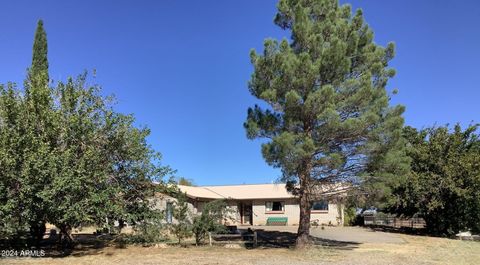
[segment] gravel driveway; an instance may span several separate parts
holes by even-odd
[[[339,241],[359,243],[406,243],[398,234],[376,231],[368,228],[354,227],[325,227],[324,231],[320,228],[314,228],[310,231],[312,236],[324,239]]]
[[[349,243],[397,243],[406,243],[398,234],[376,231],[368,228],[358,227],[324,227],[324,229],[319,228],[311,228],[311,236],[321,239]],[[276,231],[285,232],[296,233],[298,228],[297,226],[255,226],[251,228],[255,230]]]

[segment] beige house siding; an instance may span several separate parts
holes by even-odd
[[[227,202],[227,206],[229,210],[229,215],[225,218],[229,221],[226,224],[236,225],[241,224],[240,219],[240,213],[238,207],[238,202],[233,200],[228,200]],[[202,212],[205,204],[213,200],[203,201],[197,200],[192,200],[187,204],[189,204],[189,208],[191,212],[191,213],[200,215]]]
[[[343,217],[341,213],[340,211],[339,213],[339,207],[341,208],[344,206],[337,204],[333,203],[329,203],[328,206],[328,211],[324,212],[311,212],[311,222],[313,223],[329,225],[343,225]]]
[[[250,219],[253,225],[266,225],[269,217],[287,217],[288,221],[287,225],[298,225],[300,212],[298,199],[288,192],[284,184],[251,184],[245,185],[209,186],[197,187],[178,185],[181,191],[186,193],[189,199],[189,211],[194,215],[201,214],[205,203],[214,200],[221,199],[226,200],[230,213],[227,224],[236,225],[241,225],[243,217],[243,224],[250,224]],[[334,202],[329,202],[327,211],[311,211],[311,223],[321,225],[343,225],[343,206]],[[344,192],[349,188],[346,185],[340,184],[328,187],[323,190],[326,195],[344,196]],[[283,202],[284,207],[283,212],[266,212],[266,204],[268,202],[278,201]],[[175,201],[175,199],[167,196],[159,196],[156,206],[161,209],[165,209],[167,201]],[[248,214],[251,204],[251,219]]]
[[[259,200],[253,201],[253,225],[266,225],[268,217],[288,217],[288,225],[298,225],[299,223],[300,208],[297,199],[288,199],[284,200],[274,199],[272,200]],[[339,213],[337,204],[329,203],[328,211],[324,212],[311,212],[311,221],[316,222],[321,225],[322,224],[329,225],[327,224],[336,225],[343,225],[343,219]],[[266,201],[284,201],[284,213],[268,213],[266,210]]]
[[[150,199],[151,204],[152,202],[152,207],[155,209],[164,211],[163,221],[167,224],[166,211],[167,207],[167,203],[172,203],[174,204],[177,200],[177,199],[167,195],[161,194],[156,194],[156,196],[152,199]],[[188,211],[191,213],[195,215],[198,213],[198,209],[195,204],[191,202],[187,202]],[[177,221],[172,215],[172,223],[177,223]]]
[[[293,225],[298,224],[299,216],[299,209],[295,199],[286,199],[282,200],[278,199],[273,199],[271,200],[259,200],[253,201],[252,209],[253,211],[253,225],[266,225],[268,217],[288,217],[288,225]],[[266,210],[266,201],[280,201],[284,202],[284,213],[275,213],[271,212],[269,214]]]
[[[266,200],[253,200],[252,203],[252,225],[262,226],[266,225],[268,217],[288,217],[288,225],[299,225],[299,217],[300,211],[297,199],[268,199]],[[342,212],[337,209],[344,206],[333,203],[329,203],[328,207],[328,211],[322,212],[311,212],[311,222],[313,223],[329,225],[343,225],[342,219],[343,220]],[[239,201],[233,200],[227,200],[228,207],[231,211],[227,219],[229,220],[226,224],[233,225],[241,225],[241,221],[239,205]],[[280,213],[268,213],[266,210],[266,201],[280,201],[284,202],[284,212]],[[165,210],[167,202],[174,202],[177,200],[169,196],[161,195],[163,196],[157,196],[154,200],[155,204],[155,208]],[[197,201],[193,200],[188,203],[188,207],[190,212],[195,215],[197,214],[201,214],[204,204],[208,201]],[[176,219],[172,221],[176,224]]]

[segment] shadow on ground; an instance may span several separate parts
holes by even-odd
[[[276,231],[257,229],[256,230],[258,237],[258,242],[257,247],[268,248],[289,248],[294,247],[296,239],[297,238],[295,233],[282,231]],[[322,246],[334,249],[351,250],[358,247],[359,243],[358,242],[340,241],[320,238],[318,237],[310,237],[313,244],[317,246]],[[252,246],[246,246],[249,247],[254,247]]]
[[[62,248],[62,246],[58,245],[55,236],[44,240],[37,250],[43,250],[46,255],[43,257],[60,258],[70,256],[77,257],[102,254],[109,255],[102,250],[107,247],[123,248],[128,247],[128,245],[115,242],[115,238],[110,235],[98,235],[84,233],[86,234],[73,234],[76,243],[74,248]],[[246,249],[261,248],[267,249],[270,248],[290,248],[294,247],[296,239],[296,233],[283,231],[276,231],[260,229],[254,229],[257,233],[257,244],[249,243],[245,243]],[[361,244],[357,242],[340,241],[327,239],[316,237],[310,237],[315,246],[321,246],[332,249],[351,250],[357,247]],[[246,241],[253,242],[253,238],[244,234],[251,234],[251,230],[241,230],[237,237],[216,237],[214,241],[225,241],[222,243],[239,244]],[[25,247],[20,246],[14,247],[19,250]]]
[[[73,256],[78,257],[90,255],[96,255],[101,253],[102,249],[110,245],[110,241],[112,238],[112,236],[100,236],[92,234],[83,233],[73,235],[76,243],[74,248],[63,248],[57,244],[56,244],[55,240],[46,240],[43,245],[46,254],[45,257],[58,258],[69,256]]]
[[[433,233],[428,233],[427,229],[423,228],[397,227],[384,226],[376,225],[371,225],[367,226],[364,226],[374,231],[385,232],[389,233],[406,234],[410,235],[429,236],[434,237],[440,235],[431,234]]]
[[[19,252],[28,250],[38,252],[42,251],[45,255],[36,255],[31,257],[43,257],[60,258],[68,256],[82,256],[99,254],[102,250],[104,248],[111,245],[110,242],[113,238],[112,236],[100,236],[92,234],[74,234],[75,246],[72,248],[63,246],[58,243],[58,238],[51,236],[45,239],[37,247],[29,247],[26,240],[0,241],[0,249],[10,250]]]

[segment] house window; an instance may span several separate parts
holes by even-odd
[[[312,203],[311,211],[313,212],[318,211],[328,211],[328,203],[329,202],[321,200],[323,201],[316,201]]]
[[[284,212],[284,202],[280,201],[269,201],[271,202],[266,202],[266,212]]]
[[[166,221],[169,225],[170,224],[172,223],[173,215],[173,206],[172,202],[167,202],[166,207]]]

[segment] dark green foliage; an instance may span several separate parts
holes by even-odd
[[[43,21],[39,19],[37,26],[34,38],[33,51],[32,62],[31,66],[29,70],[29,79],[31,83],[30,85],[35,89],[35,88],[39,89],[47,87],[49,81],[49,77],[48,70],[49,66],[47,54],[48,54],[47,36],[43,26]]]
[[[43,21],[39,19],[37,26],[34,39],[32,60],[31,73],[33,75],[44,75],[48,81],[48,67],[49,67],[47,55],[48,51],[47,42],[47,38],[46,33],[43,27]]]
[[[344,225],[346,226],[350,226],[355,225],[356,217],[356,209],[353,207],[349,207],[344,210]]]
[[[264,101],[267,108],[256,106],[248,110],[247,120],[244,125],[249,139],[268,138],[269,142],[262,144],[262,153],[267,163],[282,170],[282,180],[288,183],[287,187],[300,198],[300,219],[298,247],[308,240],[310,217],[310,202],[322,195],[317,193],[319,186],[334,182],[358,183],[379,176],[389,178],[408,170],[408,161],[405,157],[404,145],[401,136],[403,106],[390,107],[386,89],[387,82],[396,72],[387,65],[394,55],[393,42],[384,47],[374,43],[372,29],[364,22],[362,11],[358,10],[352,15],[350,5],[339,6],[337,0],[281,0],[278,4],[278,12],[274,21],[280,28],[291,31],[291,40],[265,40],[263,54],[251,53],[251,59],[254,69],[249,85],[250,94]]]
[[[419,131],[411,127],[405,127],[404,132],[409,144],[408,153],[412,160],[412,172],[405,181],[394,189],[393,195],[396,202],[391,210],[397,213],[412,216],[417,213],[424,217],[430,232],[438,234],[451,235],[460,231],[471,230],[476,233],[480,232],[480,140],[476,125],[467,127],[464,131],[457,125],[450,131],[448,126],[427,128]]]
[[[193,226],[192,230],[195,237],[196,243],[197,245],[204,242],[209,232],[214,233],[224,233],[227,231],[225,226],[224,221],[228,219],[228,215],[230,212],[227,207],[227,203],[223,200],[217,200],[205,204],[200,215],[193,218]]]
[[[141,224],[136,231],[135,234],[129,235],[124,235],[126,243],[134,243],[139,244],[137,243],[146,244],[157,243],[166,241],[167,238],[164,232],[164,226],[159,224]]]
[[[139,243],[146,244],[164,242],[167,238],[165,231],[165,226],[162,222],[164,216],[158,216],[158,218],[150,218],[134,226],[134,233],[129,235],[128,234],[124,235],[122,234],[120,238],[123,242],[128,243]]]

